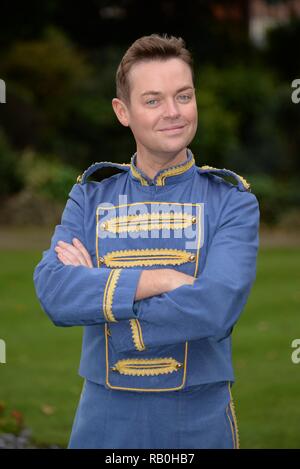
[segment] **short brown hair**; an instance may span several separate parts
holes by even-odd
[[[167,36],[167,34],[162,35],[156,34],[152,34],[149,36],[144,36],[136,40],[129,48],[124,55],[118,67],[116,74],[116,96],[128,105],[130,104],[130,86],[128,78],[128,74],[132,66],[138,62],[156,60],[166,60],[172,58],[179,58],[185,62],[191,69],[193,83],[194,85],[194,78],[193,59],[191,54],[186,48],[185,42],[181,37]]]

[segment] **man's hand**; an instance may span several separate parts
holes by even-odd
[[[143,270],[137,288],[135,298],[136,301],[160,294],[165,293],[184,285],[194,285],[195,277],[189,275],[175,270],[176,269],[152,269],[150,270]]]
[[[55,249],[57,253],[58,258],[63,264],[68,265],[78,266],[82,265],[91,268],[93,268],[92,260],[88,252],[84,246],[77,238],[73,238],[72,244],[67,243],[63,241],[59,241]]]

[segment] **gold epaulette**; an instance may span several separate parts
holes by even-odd
[[[237,186],[241,191],[250,191],[251,193],[251,187],[250,183],[248,183],[246,179],[238,174],[230,170],[224,168],[222,169],[213,167],[211,166],[205,165],[200,167],[200,172],[203,173],[207,173],[212,172],[218,174],[216,175],[225,176],[230,176],[236,179],[238,183]]]
[[[111,167],[127,171],[130,169],[130,163],[116,163],[110,162],[104,161],[106,162],[98,162],[94,163],[86,169],[83,173],[78,176],[76,182],[79,184],[84,184],[89,176],[99,169],[106,167]]]

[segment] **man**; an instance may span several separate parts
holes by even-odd
[[[111,103],[120,123],[130,128],[136,141],[136,151],[129,164],[95,163],[82,174],[72,189],[59,226],[55,230],[50,246],[33,273],[37,294],[45,311],[57,326],[85,326],[79,374],[85,379],[68,448],[239,448],[238,432],[231,393],[234,377],[231,359],[231,332],[245,305],[255,277],[259,218],[258,203],[245,180],[231,171],[196,165],[193,154],[188,147],[197,130],[197,116],[192,59],[182,39],[153,34],[136,40],[124,55],[116,74],[117,96]],[[87,181],[91,174],[104,167],[116,167],[120,172],[99,182]],[[233,177],[234,183],[225,182],[223,175]]]

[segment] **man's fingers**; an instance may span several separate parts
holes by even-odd
[[[80,264],[82,265],[86,265],[86,261],[83,255],[79,249],[75,247],[71,244],[67,243],[63,241],[59,241],[57,246],[63,249],[65,255],[69,254],[68,255],[68,259],[69,258],[73,259],[74,258],[78,259]]]
[[[71,262],[71,265],[83,265],[92,268],[93,266],[91,258],[88,252],[85,247],[77,238],[73,238],[73,244],[67,243],[63,241],[59,241],[57,246],[55,248],[56,252],[63,253],[66,259]]]
[[[89,253],[85,247],[80,241],[79,239],[75,238],[73,238],[73,244],[80,250],[86,261],[89,267],[93,267],[92,261]]]
[[[75,261],[72,261],[61,252],[57,252],[58,259],[65,265],[81,265],[78,260],[74,262]]]
[[[58,255],[63,256],[68,262],[67,266],[68,265],[72,265],[77,266],[82,265],[86,265],[85,260],[80,258],[80,256],[75,253],[74,253],[69,250],[68,249],[57,246],[54,248]]]
[[[69,265],[78,266],[82,265],[79,259],[68,251],[63,249],[59,247],[56,247],[55,250],[57,253],[58,257],[65,265]]]

